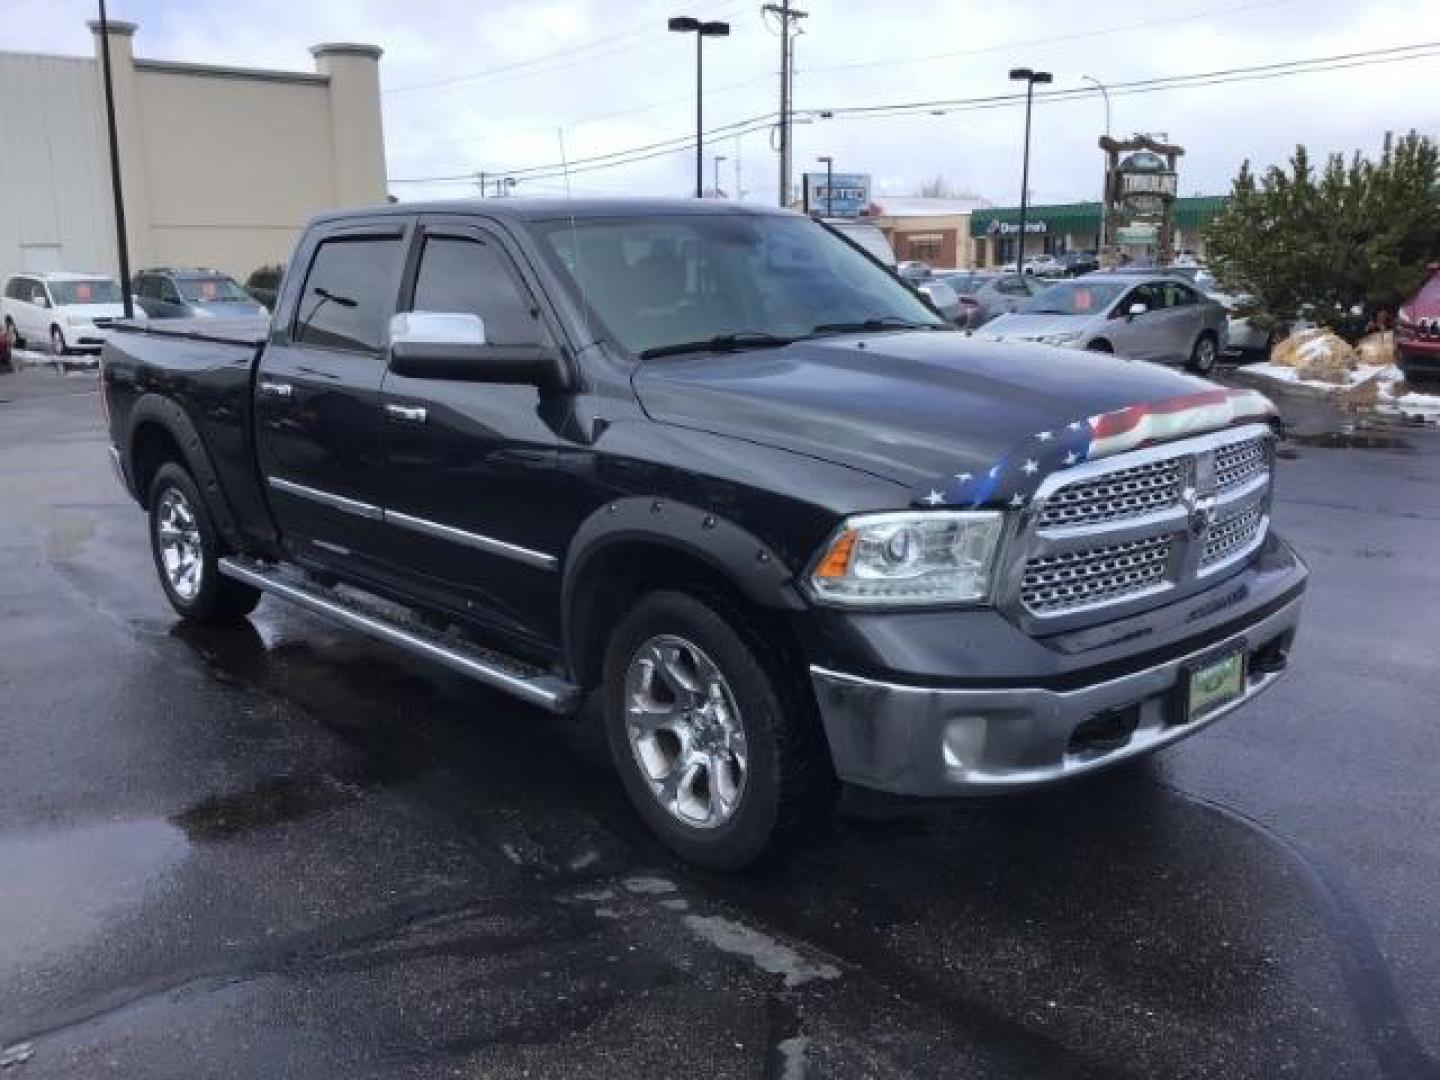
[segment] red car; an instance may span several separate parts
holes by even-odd
[[[1440,263],[1430,265],[1431,275],[1414,296],[1399,308],[1395,340],[1398,363],[1407,376],[1440,375]]]

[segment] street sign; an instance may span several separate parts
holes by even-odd
[[[827,192],[827,177],[825,172],[804,174],[804,206],[808,212],[816,212],[826,217],[849,218],[864,216],[870,201],[871,177],[867,174],[834,173],[832,180],[834,189],[832,193]]]

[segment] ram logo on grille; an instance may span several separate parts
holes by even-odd
[[[1123,454],[1053,475],[1037,492],[1036,506],[1017,536],[1017,599],[1026,616],[1044,620],[1077,619],[1100,608],[1136,605],[1158,596],[1194,591],[1227,568],[1237,568],[1260,547],[1268,527],[1273,436],[1267,427],[1251,425]]]

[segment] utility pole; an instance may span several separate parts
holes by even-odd
[[[781,0],[781,2],[765,4],[762,10],[776,14],[780,21],[781,53],[779,143],[779,206],[788,206],[791,187],[791,129],[793,61],[793,36],[790,24],[808,16],[808,12],[790,7],[790,0]]]
[[[134,318],[126,225],[111,72],[109,28],[104,0],[99,0],[98,7],[103,79],[110,161],[112,190],[117,237],[118,264],[124,316],[128,320]]]

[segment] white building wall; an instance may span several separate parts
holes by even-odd
[[[151,265],[197,265],[217,268],[243,280],[256,266],[286,260],[301,226],[311,216],[329,208],[382,203],[386,196],[378,75],[379,48],[361,45],[316,46],[314,73],[272,72],[135,59],[133,24],[110,23],[111,60],[132,272]],[[0,279],[26,268],[118,272],[97,32],[95,58],[0,53]]]
[[[103,119],[94,59],[10,53],[0,53],[0,279],[22,270],[70,269],[111,273],[116,262]]]

